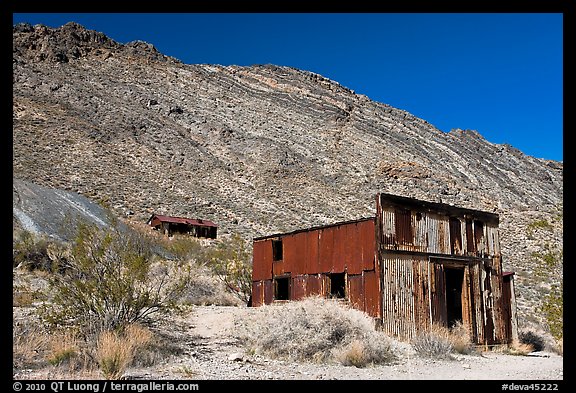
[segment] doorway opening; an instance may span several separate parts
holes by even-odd
[[[277,300],[290,300],[290,279],[291,278],[287,277],[274,278],[274,290],[275,288],[274,299]]]
[[[448,327],[451,328],[457,324],[463,322],[462,305],[462,290],[464,278],[464,268],[446,268],[445,271],[446,305],[447,311],[447,319]]]

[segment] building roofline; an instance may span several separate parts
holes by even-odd
[[[443,213],[448,215],[463,216],[469,215],[478,218],[484,219],[484,221],[489,222],[499,223],[499,214],[480,210],[461,207],[444,203],[426,201],[408,197],[385,193],[378,193],[377,196],[379,203],[381,204],[383,197],[385,202],[402,207],[413,207],[439,213]]]
[[[344,221],[318,226],[311,227],[292,231],[283,233],[277,233],[269,235],[257,237],[253,238],[253,241],[258,241],[276,237],[292,235],[303,232],[308,232],[316,230],[324,229],[343,225],[347,225],[361,222],[370,221],[375,221],[375,217],[364,217],[366,218],[361,218],[353,220]]]

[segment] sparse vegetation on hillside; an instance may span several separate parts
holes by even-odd
[[[531,256],[534,262],[534,276],[542,283],[540,286],[542,294],[538,305],[535,312],[542,317],[550,334],[555,340],[560,341],[563,339],[563,249],[557,244],[548,242],[544,242],[537,251],[532,252]],[[529,234],[533,235],[535,231],[539,230],[549,234],[554,233],[554,226],[544,220],[536,220],[528,225]],[[559,213],[554,219],[556,225],[562,225],[563,214]]]
[[[397,360],[392,339],[375,329],[373,320],[365,313],[332,300],[315,297],[311,297],[300,301],[289,302],[281,305],[260,306],[257,310],[260,314],[249,320],[236,320],[238,335],[251,351],[275,358],[283,358],[315,362],[332,362],[359,367],[363,367],[370,364],[386,364]]]

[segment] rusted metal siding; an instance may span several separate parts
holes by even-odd
[[[307,283],[307,295],[310,296],[319,295],[323,295],[324,293],[322,276],[318,274],[314,274],[316,275],[312,275],[308,276]]]
[[[376,250],[375,235],[374,220],[370,220],[359,224],[361,251],[362,268],[366,271],[375,270],[375,260]]]
[[[364,304],[365,306],[364,311],[373,317],[382,318],[381,295],[380,280],[380,276],[379,271],[375,270],[369,271],[363,271],[362,276],[363,276],[364,294]]]
[[[348,288],[349,300],[353,307],[360,310],[365,310],[364,292],[363,278],[361,274],[354,275],[348,275]]]
[[[306,296],[307,294],[306,292],[307,276],[298,276],[296,277],[292,277],[291,290],[292,290],[291,295],[291,300],[300,300]]]
[[[326,228],[319,231],[319,260],[320,272],[329,272],[334,271],[333,262],[334,264],[334,228]]]
[[[290,235],[281,238],[283,245],[283,273],[290,273],[294,276],[305,273],[304,272],[305,237],[307,232],[303,232],[298,234]]]
[[[427,212],[400,210],[401,216],[399,221],[396,216],[399,210],[396,208],[382,208],[381,218],[382,228],[382,236],[380,241],[384,248],[392,250],[400,250],[417,252],[440,253],[450,254],[450,226],[448,218],[431,212]],[[412,229],[405,228],[406,225],[410,225]]]
[[[255,281],[270,279],[272,278],[272,249],[271,240],[267,240],[263,241],[258,241],[253,243],[253,259],[252,280]]]
[[[260,281],[254,281],[252,284],[252,306],[257,307],[266,304],[271,304],[273,300],[274,285],[272,280],[264,280]]]
[[[273,280],[266,280],[263,282],[264,290],[264,303],[266,304],[270,304],[273,302],[274,298],[274,284]]]
[[[510,272],[505,272],[503,275],[502,306],[502,308],[506,314],[506,318],[512,322],[506,325],[506,337],[508,338],[508,342],[513,342],[514,340],[518,340],[518,331],[516,309],[516,303],[514,283],[514,273]]]
[[[306,237],[304,258],[305,260],[305,267],[304,272],[311,275],[320,273],[319,254],[319,231],[315,231]]]
[[[416,328],[414,314],[414,296],[412,295],[413,281],[413,266],[411,256],[388,254],[382,262],[382,327],[386,332],[402,339],[410,338],[414,336]]]
[[[264,304],[264,286],[262,281],[254,281],[252,284],[252,306],[256,307],[260,306]]]
[[[381,269],[382,326],[384,330],[403,339],[411,339],[417,331],[427,328],[432,322],[448,325],[450,308],[451,319],[461,317],[462,323],[469,328],[474,342],[487,344],[509,342],[511,332],[511,323],[506,301],[501,299],[509,295],[503,294],[502,271],[498,231],[498,218],[495,214],[441,204],[414,200],[380,193],[377,197],[376,234],[376,260]],[[450,290],[460,298],[447,300],[448,272],[450,276]]]

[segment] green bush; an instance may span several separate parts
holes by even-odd
[[[563,284],[553,286],[550,292],[544,297],[543,302],[539,309],[543,314],[551,334],[555,339],[559,340],[563,339]]]
[[[56,325],[70,325],[80,327],[85,331],[95,333],[106,330],[112,330],[134,322],[141,321],[156,312],[173,308],[186,285],[189,273],[183,268],[174,279],[176,272],[160,262],[155,263],[155,258],[148,241],[134,231],[121,230],[115,222],[110,228],[102,229],[94,225],[81,223],[70,250],[64,273],[53,274],[50,278],[50,286],[54,293],[52,301],[41,312],[46,321]]]
[[[46,237],[36,235],[29,231],[24,230],[19,233],[18,237],[13,243],[13,267],[24,267],[30,271],[38,269],[48,271],[52,269],[52,262],[48,253],[48,247],[50,242]]]
[[[529,331],[521,331],[519,334],[519,339],[522,344],[526,344],[530,346],[534,351],[542,351],[545,347],[545,341],[543,337],[532,331],[528,330]]]
[[[228,240],[224,240],[218,243],[214,249],[208,251],[206,256],[213,271],[224,284],[227,290],[243,302],[248,303],[251,296],[252,286],[252,254],[250,244],[240,236],[236,234]]]

